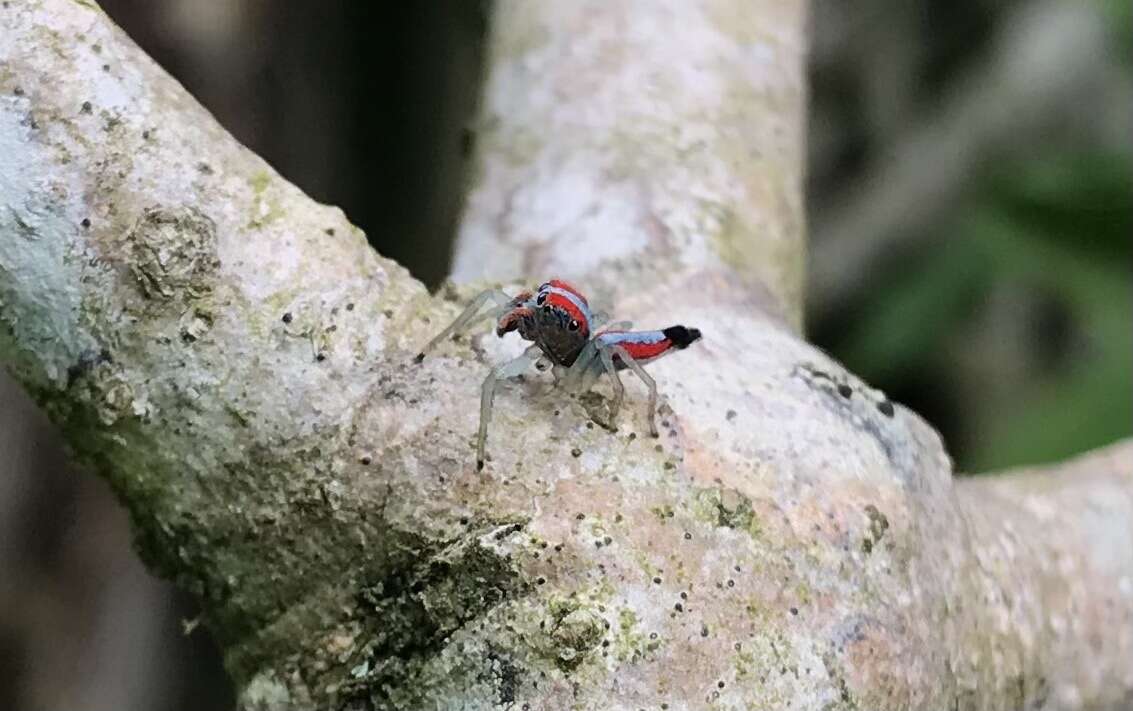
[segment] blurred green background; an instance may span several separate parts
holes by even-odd
[[[961,473],[1058,460],[1133,432],[1133,72],[1133,6],[1126,2],[1082,3],[943,2],[838,4],[816,2],[816,50],[813,56],[809,208],[813,258],[808,335],[871,383],[920,412],[942,432]],[[847,22],[858,39],[848,39],[836,26]]]
[[[1133,433],[1133,9],[1128,1],[1072,2],[1001,0],[814,0],[809,71],[807,198],[811,252],[807,336],[871,383],[922,414],[941,431],[962,473],[1059,459]],[[315,198],[342,206],[379,249],[434,286],[444,277],[460,207],[461,185],[476,140],[474,116],[488,5],[468,0],[389,4],[344,0],[281,3],[258,0],[103,0],[106,11],[245,143]],[[0,709],[226,709],[233,696],[207,632],[181,633],[195,615],[192,603],[146,573],[129,550],[127,518],[100,480],[71,469],[51,428],[11,383],[0,377],[0,668]]]

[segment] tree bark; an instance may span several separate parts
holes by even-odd
[[[476,473],[472,448],[480,379],[517,344],[482,337],[446,346],[419,366],[411,357],[484,282],[449,287],[433,298],[401,268],[377,255],[339,210],[314,203],[234,141],[88,0],[27,0],[0,8],[0,358],[62,428],[79,457],[109,479],[131,512],[142,558],[199,597],[247,708],[509,709],[764,708],[1118,708],[1133,696],[1133,443],[1120,444],[1057,471],[953,483],[950,461],[931,427],[800,339],[804,11],[800,2],[496,3],[476,176],[456,256],[455,278],[535,283],[552,274],[575,279],[613,314],[656,327],[678,322],[703,329],[704,341],[651,367],[664,393],[660,440],[650,438],[633,385],[617,433],[602,428],[604,397],[570,399],[536,376],[499,394],[485,472]]]

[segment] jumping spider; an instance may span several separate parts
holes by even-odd
[[[570,392],[581,393],[589,391],[604,372],[609,375],[614,389],[614,399],[610,409],[611,424],[622,405],[625,390],[617,372],[628,368],[638,376],[649,390],[647,418],[652,436],[658,436],[654,419],[657,401],[656,383],[641,366],[668,353],[685,348],[702,336],[698,329],[677,325],[659,330],[630,331],[630,322],[617,322],[591,335],[605,320],[601,315],[592,314],[586,299],[576,288],[561,280],[553,279],[538,287],[535,292],[525,291],[513,297],[499,290],[487,290],[479,294],[455,321],[430,341],[415,358],[418,363],[439,343],[468,329],[480,320],[490,317],[497,320],[496,334],[500,337],[515,330],[522,339],[533,342],[519,357],[494,367],[483,383],[477,447],[477,469],[483,469],[487,428],[490,421],[495,388],[499,382],[521,374],[534,363],[538,370],[552,369],[557,381],[562,382]],[[490,303],[495,305],[492,309],[482,310]]]

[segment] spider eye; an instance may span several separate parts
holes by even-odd
[[[538,305],[542,306],[546,300],[547,296],[547,294],[545,293],[541,293],[538,297],[536,301],[537,305]]]
[[[573,331],[577,331],[580,327],[580,323],[576,320],[572,319],[568,325],[569,330]]]

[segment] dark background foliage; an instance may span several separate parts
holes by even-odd
[[[813,1],[807,194],[812,256],[807,335],[877,387],[920,412],[942,431],[961,471],[971,472],[1061,458],[1133,433],[1133,73],[1133,12],[1124,0],[1069,3],[1010,0],[817,0]],[[468,159],[476,138],[475,109],[488,6],[463,0],[387,4],[341,0],[277,3],[258,0],[102,0],[106,11],[245,143],[313,197],[342,206],[382,253],[398,260],[432,286],[445,277]],[[0,382],[0,709],[191,709],[232,707],[232,693],[207,632],[192,629],[193,604],[145,572],[130,551],[126,518],[102,482],[69,466],[58,438],[11,382]]]

